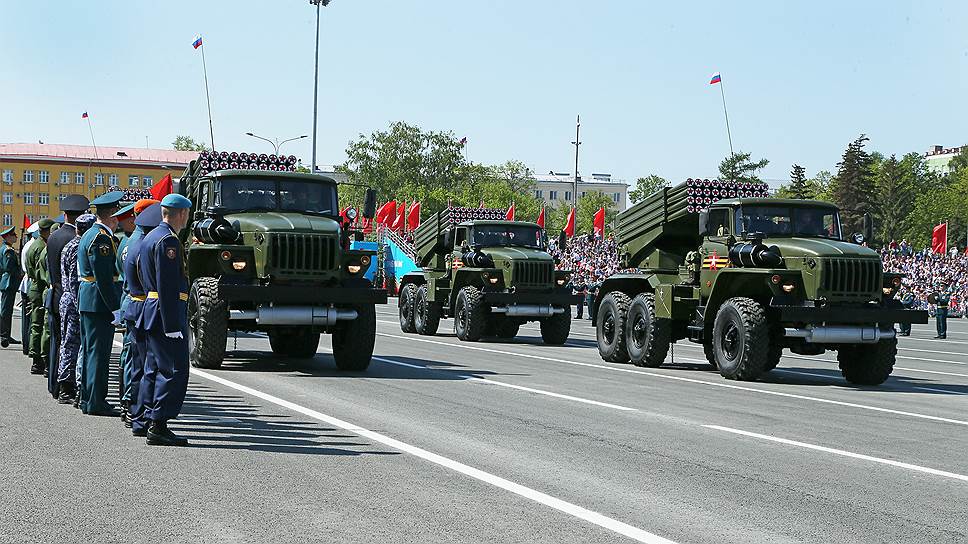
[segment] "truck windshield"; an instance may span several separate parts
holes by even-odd
[[[738,232],[747,233],[761,233],[768,237],[789,236],[822,237],[832,239],[841,239],[841,227],[838,211],[828,208],[817,208],[794,206],[747,206],[742,207],[736,215],[737,223],[736,227]]]
[[[541,249],[543,240],[542,230],[536,227],[516,225],[477,225],[473,227],[471,245],[488,247],[503,246],[517,246]]]
[[[216,205],[231,211],[268,210],[330,215],[336,216],[336,187],[329,183],[320,183],[309,181],[297,181],[262,179],[227,179],[219,181],[216,191]]]

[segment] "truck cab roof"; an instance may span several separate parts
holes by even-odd
[[[470,220],[459,223],[458,226],[464,226],[468,227],[478,225],[489,225],[512,226],[522,226],[539,228],[537,224],[532,222],[518,221],[483,220]]]
[[[787,199],[775,198],[729,198],[713,202],[710,206],[733,206],[731,207],[746,205],[789,206],[819,208],[838,209],[837,206],[829,202],[816,200]]]
[[[307,182],[337,183],[333,178],[324,175],[298,172],[287,172],[281,171],[229,169],[210,172],[205,176],[213,179],[226,178],[271,178]]]

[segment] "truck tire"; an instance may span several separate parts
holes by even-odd
[[[654,295],[650,293],[643,293],[636,296],[630,304],[625,331],[625,345],[630,360],[635,366],[650,367],[657,367],[662,365],[666,358],[671,341],[671,323],[667,320],[656,318]]]
[[[361,371],[366,370],[372,357],[376,333],[376,314],[374,305],[358,305],[352,307],[357,311],[358,315],[356,319],[337,322],[333,329],[332,336],[332,344],[334,360],[337,368],[344,371]]]
[[[570,332],[571,320],[571,315],[570,308],[566,308],[563,313],[557,314],[544,318],[540,322],[540,330],[542,338],[545,344],[550,345],[563,345],[567,340]]]
[[[414,322],[415,304],[417,290],[417,286],[412,283],[407,283],[400,291],[398,302],[399,319],[402,332],[407,333],[413,333],[416,331]]]
[[[857,385],[879,385],[886,381],[892,372],[895,363],[897,350],[897,338],[892,338],[872,344],[845,346],[838,349],[838,361],[843,377],[850,383]]]
[[[768,350],[766,361],[763,372],[768,372],[776,368],[778,365],[782,356],[783,348],[775,344],[771,338],[770,346]]]
[[[602,359],[608,362],[619,363],[629,363],[629,357],[625,343],[625,337],[624,333],[630,302],[629,296],[619,291],[613,291],[604,297],[599,307],[596,317],[596,332],[598,348]]]
[[[280,328],[269,330],[268,336],[272,353],[285,357],[304,359],[313,358],[317,353],[320,336],[319,332],[314,332],[308,328],[301,329],[297,328]]]
[[[439,304],[428,300],[428,289],[426,285],[421,285],[416,291],[414,302],[413,320],[415,331],[422,335],[435,335],[438,329],[441,315]]]
[[[520,328],[520,322],[514,319],[503,317],[497,321],[495,333],[498,338],[507,339],[512,339],[516,337]]]
[[[191,337],[190,352],[190,359],[192,366],[205,369],[217,369],[221,367],[225,355],[228,324],[228,306],[226,301],[218,297],[218,278],[202,277],[194,281],[189,298],[189,333]]]
[[[716,361],[715,354],[713,347],[712,341],[710,340],[703,343],[703,349],[704,355],[708,363],[712,366],[713,370],[718,370],[718,365]]]
[[[455,305],[455,331],[458,338],[463,341],[479,341],[484,334],[487,318],[487,310],[483,303],[482,296],[480,290],[472,286],[466,286],[459,291]]]
[[[753,381],[762,374],[766,366],[770,337],[765,311],[759,303],[751,299],[743,297],[736,297],[728,300],[719,308],[713,326],[713,348],[721,375],[727,379]]]

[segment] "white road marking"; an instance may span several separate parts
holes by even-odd
[[[925,342],[942,343],[959,344],[968,345],[968,341],[961,341],[945,339],[926,338],[908,337],[901,337],[903,341],[918,341]]]
[[[634,408],[592,400],[529,387],[511,384],[464,374],[452,374],[462,379],[476,383],[505,387],[561,399],[624,411],[639,411]],[[434,368],[395,361],[384,357],[373,356],[372,359],[378,361],[389,364],[428,371],[439,370]]]
[[[899,370],[915,372],[934,374],[962,377],[968,377],[968,374],[957,373],[938,371],[917,369],[911,368],[902,367],[894,366],[895,370]]]
[[[814,377],[818,377],[826,379],[830,379],[836,377],[830,375],[815,373],[799,371],[781,368],[777,368],[772,371],[775,372],[794,374]]]
[[[918,390],[928,391],[935,392],[939,392],[954,395],[964,395],[968,393],[964,393],[945,389],[926,387],[914,386],[913,389]]]
[[[574,504],[424,449],[328,415],[198,369],[191,368],[192,374],[299,413],[311,418],[356,434],[360,436],[414,456],[549,507],[569,515],[646,544],[675,544],[673,541]]]
[[[867,410],[959,425],[968,426],[968,421],[880,407],[784,392],[767,390],[721,382],[714,382],[679,376],[604,364],[589,363],[542,356],[499,350],[477,346],[443,342],[415,337],[409,337],[384,333],[376,333],[380,336],[396,338],[413,342],[419,342],[435,344],[444,346],[530,359],[541,360],[591,368],[601,368],[609,371],[643,375],[676,381],[699,384],[722,388],[746,391],[762,394]],[[691,362],[707,364],[705,360],[686,358],[678,358]]]
[[[740,435],[769,441],[848,457],[892,466],[943,477],[968,482],[968,476],[913,464],[860,454],[838,449],[761,434],[717,425],[701,425],[705,428],[717,430]]]

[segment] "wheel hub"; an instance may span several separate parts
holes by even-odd
[[[721,344],[721,349],[728,359],[735,359],[738,354],[739,346],[739,331],[734,323],[729,323],[723,332]]]

